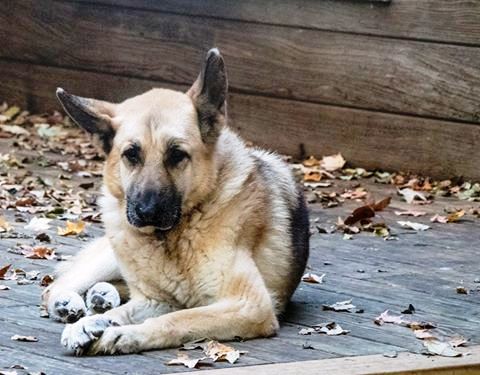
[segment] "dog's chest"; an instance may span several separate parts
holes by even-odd
[[[211,254],[206,253],[194,245],[196,241],[180,241],[175,249],[168,251],[160,241],[143,241],[125,236],[116,236],[114,246],[122,273],[128,284],[146,297],[167,302],[179,308],[187,308],[209,304],[215,300],[223,280],[223,269]]]

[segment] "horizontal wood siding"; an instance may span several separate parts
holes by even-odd
[[[205,51],[217,45],[225,56],[232,90],[264,95],[398,113],[405,113],[447,119],[451,118],[471,122],[480,122],[480,48],[444,45],[320,31],[288,28],[173,15],[137,10],[72,3],[62,3],[32,0],[13,2],[6,11],[0,12],[0,34],[9,35],[9,40],[0,50],[0,57],[66,67],[189,84],[196,76]],[[15,24],[15,32],[10,31]]]
[[[225,56],[231,89],[229,101],[232,126],[248,139],[281,152],[299,155],[301,151],[318,155],[341,151],[351,163],[371,168],[401,169],[441,176],[462,175],[480,180],[478,144],[480,134],[480,2],[463,0],[393,0],[390,5],[375,1],[285,0],[246,1],[182,0],[151,1],[143,0],[74,0],[16,1],[0,0],[0,34],[7,36],[0,50],[0,99],[38,109],[58,107],[53,94],[55,86],[62,86],[80,95],[120,100],[155,86],[186,88],[196,76],[205,51],[217,45]]]
[[[160,1],[142,0],[73,0],[88,3],[99,3],[124,6],[200,16],[221,18],[296,27],[403,38],[465,44],[480,45],[480,2],[476,0],[393,0],[389,2],[361,0],[357,1],[335,0],[226,0],[164,0]]]
[[[480,141],[480,128],[476,125],[464,124],[372,112],[296,101],[234,93],[229,96],[230,125],[247,139],[267,148],[274,148],[282,153],[299,155],[303,149],[307,154],[328,154],[341,151],[347,159],[367,168],[386,168],[415,171],[436,176],[463,175],[470,178],[480,178],[478,145]],[[81,95],[116,101],[138,94],[156,86],[184,90],[188,87],[148,80],[120,77],[108,74],[77,71],[19,63],[0,61],[0,71],[9,79],[0,86],[0,98],[9,97],[11,101],[26,107],[41,111],[59,107],[53,92],[59,86]]]

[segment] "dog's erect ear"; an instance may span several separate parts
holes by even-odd
[[[224,61],[218,49],[214,48],[208,51],[206,58],[201,71],[197,79],[187,93],[192,99],[197,109],[199,120],[200,132],[205,143],[213,143],[216,139],[219,133],[220,128],[226,116],[226,98],[228,87]]]
[[[115,133],[115,128],[112,120],[115,110],[115,104],[103,101],[71,95],[61,88],[57,88],[56,95],[66,112],[74,122],[92,134],[97,135],[102,143],[104,151],[108,154],[111,150]]]

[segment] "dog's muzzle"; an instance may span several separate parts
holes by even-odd
[[[157,191],[155,190],[133,191],[131,194],[127,194],[127,219],[131,225],[141,228],[142,227],[152,226],[161,231],[167,231],[173,228],[180,221],[181,215],[181,197],[175,188],[165,188]]]

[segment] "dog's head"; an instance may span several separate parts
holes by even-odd
[[[216,167],[213,155],[216,141],[225,121],[227,82],[223,59],[217,49],[212,49],[208,53],[199,76],[187,93],[164,89],[155,89],[117,104],[70,95],[62,89],[57,89],[57,96],[65,110],[76,123],[99,138],[107,157],[104,180],[108,192],[122,203],[129,224],[146,232],[170,230],[180,222],[182,214],[203,200],[212,191],[216,178]]]

